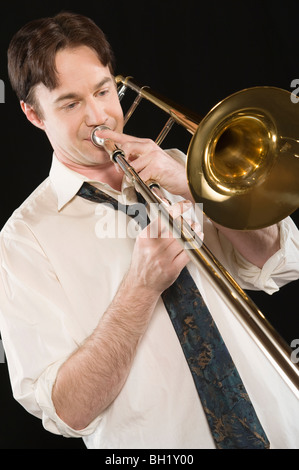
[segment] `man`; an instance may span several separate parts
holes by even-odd
[[[190,258],[174,238],[162,236],[163,227],[158,229],[158,237],[150,237],[150,225],[135,240],[131,237],[99,237],[103,219],[114,227],[115,221],[125,227],[130,223],[126,215],[79,197],[76,192],[87,181],[124,204],[136,203],[136,192],[125,180],[104,150],[93,146],[90,133],[96,126],[104,124],[112,130],[103,131],[103,136],[113,139],[120,145],[142,178],[155,180],[170,193],[191,200],[182,166],[149,140],[122,135],[123,117],[113,78],[112,54],[103,34],[88,18],[65,13],[55,17],[31,22],[15,35],[9,49],[9,71],[12,84],[20,100],[22,109],[29,121],[45,132],[54,150],[53,162],[49,176],[20,207],[3,228],[1,236],[1,330],[6,351],[15,398],[30,412],[41,418],[46,429],[68,436],[82,437],[89,448],[215,448],[214,442],[184,356],[161,298],[161,293],[173,283]],[[258,349],[195,267],[188,265],[234,359],[272,446],[293,447],[295,440],[295,399]],[[289,219],[276,226],[250,233],[242,233],[215,227],[211,221],[204,221],[205,241],[244,285],[273,292],[282,284],[299,277],[298,230]],[[271,407],[275,404],[275,419]]]

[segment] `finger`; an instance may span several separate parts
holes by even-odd
[[[168,209],[169,213],[171,214],[173,218],[176,218],[192,209],[193,205],[191,201],[185,200],[183,200],[169,206]]]
[[[193,232],[195,232],[196,235],[200,237],[200,238],[202,241],[204,237],[204,233],[203,233],[201,224],[193,220],[187,219],[185,219],[185,221],[191,228]]]
[[[174,239],[169,239],[169,242],[165,248],[164,246],[164,252],[167,257],[177,270],[181,271],[186,264],[190,261],[190,258],[187,251],[183,248],[183,245],[176,240]]]
[[[141,231],[139,236],[142,238],[151,238],[156,239],[160,237],[161,235],[162,226],[160,217],[157,216]]]
[[[150,139],[140,138],[127,134],[122,133],[108,129],[101,129],[96,131],[96,134],[98,137],[110,139],[121,145],[124,144],[131,142],[142,143],[146,143],[151,142]]]
[[[142,169],[151,162],[151,160],[157,155],[155,154],[159,149],[153,141],[145,139],[141,141],[134,140],[130,141],[125,141],[127,142],[121,144],[121,148],[125,154],[128,159],[133,162],[137,165],[136,170]]]
[[[179,252],[173,261],[173,262],[178,270],[179,271],[180,271],[187,265],[190,260],[190,258],[187,253],[186,250],[183,250]]]
[[[142,236],[146,237],[159,238],[157,237],[166,238],[178,238],[177,230],[174,229],[171,219],[172,218],[179,222],[179,217],[182,217],[181,224],[183,224],[184,220],[182,214],[192,208],[192,202],[184,200],[172,205],[165,201],[169,215],[167,218],[167,211],[164,218],[159,212],[159,208],[157,211],[157,207],[154,203],[152,211],[152,207],[150,204],[150,212],[149,216],[151,220],[151,222]]]
[[[204,237],[204,234],[202,230],[201,224],[197,223],[198,222],[193,222],[191,225],[191,226],[193,230],[202,241],[203,241]]]
[[[161,239],[165,240],[173,238],[173,236],[170,230],[169,223],[168,225],[166,221],[164,221],[159,215],[154,217],[148,225],[141,231],[139,236],[143,238],[157,239],[155,240]]]

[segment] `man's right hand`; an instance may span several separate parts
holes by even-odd
[[[150,223],[137,237],[132,257],[132,260],[128,276],[136,286],[146,288],[155,292],[159,295],[174,282],[182,270],[190,260],[190,258],[180,242],[175,238],[163,221],[159,217]],[[188,210],[193,204],[188,201],[183,201],[168,207],[168,210],[174,218],[180,216],[182,212]],[[201,229],[193,224],[193,228],[199,232]]]

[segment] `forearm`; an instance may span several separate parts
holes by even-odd
[[[212,221],[215,227],[224,234],[226,238],[230,241],[237,251],[248,261],[261,269],[266,261],[275,253],[280,249],[280,235],[279,226],[276,224],[262,229],[245,231],[235,230],[220,225]],[[191,194],[186,188],[186,192],[182,195],[186,199],[194,202]]]
[[[137,346],[146,329],[157,301],[158,295],[144,288],[137,296],[132,286],[131,280],[126,276],[117,294],[92,334],[78,350],[72,354],[59,370],[52,394],[53,402],[57,413],[61,419],[74,429],[83,429],[104,410],[115,399],[125,382],[135,355]]]
[[[280,232],[277,224],[262,229],[249,231],[240,231],[234,230],[214,224],[226,237],[233,245],[238,252],[247,260],[260,268],[262,268],[266,261],[275,253],[280,249]]]

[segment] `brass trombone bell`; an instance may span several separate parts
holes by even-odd
[[[275,87],[255,87],[235,93],[214,107],[200,123],[189,145],[187,161],[187,175],[189,187],[195,201],[203,203],[204,212],[215,222],[233,229],[256,229],[272,225],[289,215],[299,207],[299,186],[298,182],[299,170],[299,108],[291,101],[289,92]]]

